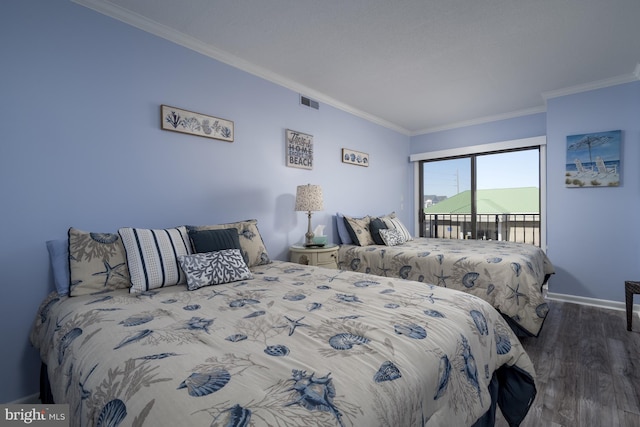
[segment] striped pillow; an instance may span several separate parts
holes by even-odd
[[[395,218],[385,217],[383,220],[389,229],[394,229],[400,232],[405,241],[409,241],[413,240],[413,238],[407,229],[402,223],[399,218]]]
[[[186,227],[153,230],[152,229],[122,228],[118,230],[120,236],[126,252],[127,262],[131,279],[130,293],[139,293],[152,289],[186,283],[185,275],[178,262],[178,256],[191,254],[191,250]]]

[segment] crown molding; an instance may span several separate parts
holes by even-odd
[[[410,136],[414,136],[448,130],[464,127],[476,125],[509,119],[546,112],[546,106],[539,106],[531,108],[495,115],[480,117],[475,119],[451,123],[446,125],[428,128],[417,131],[411,134]]]
[[[430,133],[486,123],[540,113],[546,112],[546,103],[548,99],[604,88],[617,85],[629,83],[640,80],[640,63],[638,63],[632,73],[581,85],[577,85],[553,91],[542,92],[542,97],[545,102],[545,106],[536,107],[529,109],[521,110],[503,114],[483,117],[466,121],[458,122],[438,127],[429,128],[414,132],[409,136],[415,136]]]
[[[640,63],[638,63],[633,73],[590,83],[542,93],[545,105],[502,114],[482,117],[465,121],[455,122],[446,125],[427,128],[416,131],[411,131],[379,117],[369,114],[292,80],[283,77],[271,71],[244,60],[223,50],[217,49],[181,32],[177,31],[157,22],[103,0],[70,0],[73,2],[167,40],[278,85],[304,95],[370,122],[410,137],[414,136],[520,117],[528,115],[546,112],[546,105],[547,99],[593,90],[640,80]]]
[[[580,85],[576,85],[561,89],[552,91],[543,92],[542,96],[545,102],[551,99],[563,96],[571,95],[575,94],[617,85],[629,83],[640,80],[640,63],[638,63],[635,68],[634,72],[620,76],[601,80]]]
[[[199,53],[293,91],[299,93],[373,123],[409,136],[410,131],[388,121],[345,104],[313,89],[279,75],[271,71],[244,60],[225,51],[213,47],[185,34],[111,3],[99,0],[70,0],[73,2],[120,21],[139,29]]]
[[[441,131],[491,122],[519,117],[533,114],[546,112],[546,102],[550,99],[558,97],[580,93],[612,86],[629,83],[640,80],[640,63],[638,63],[632,73],[611,78],[565,88],[553,91],[548,91],[541,94],[545,102],[545,106],[536,107],[529,109],[516,111],[499,115],[487,116],[471,120],[453,123],[438,127],[429,128],[414,132],[409,136],[414,136]]]

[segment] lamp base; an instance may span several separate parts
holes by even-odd
[[[305,234],[305,240],[304,247],[311,248],[317,248],[324,247],[326,243],[322,242],[318,242],[314,240],[314,234],[311,227],[311,211],[308,211],[307,216],[308,214],[308,229],[306,233]]]
[[[314,244],[313,240],[314,236],[314,234],[311,228],[311,211],[308,211],[307,216],[308,214],[308,229],[306,233],[305,234],[305,246],[313,245]]]

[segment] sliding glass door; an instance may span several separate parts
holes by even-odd
[[[496,152],[476,153],[449,158],[439,158],[422,161],[420,165],[420,231],[422,236],[452,239],[469,239],[502,240],[535,244],[541,246],[540,175],[540,147],[527,147],[527,148]]]
[[[421,235],[425,237],[463,238],[472,232],[470,225],[471,204],[472,200],[471,193],[471,157],[462,157],[458,158],[428,161],[422,162],[422,181],[423,185],[421,203],[424,214],[428,216],[421,226]]]

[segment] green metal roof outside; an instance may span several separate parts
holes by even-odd
[[[526,187],[522,188],[515,188],[493,189],[477,190],[477,214],[524,214],[539,213],[539,189],[536,187]],[[425,214],[471,214],[471,191],[467,190],[424,209]]]

